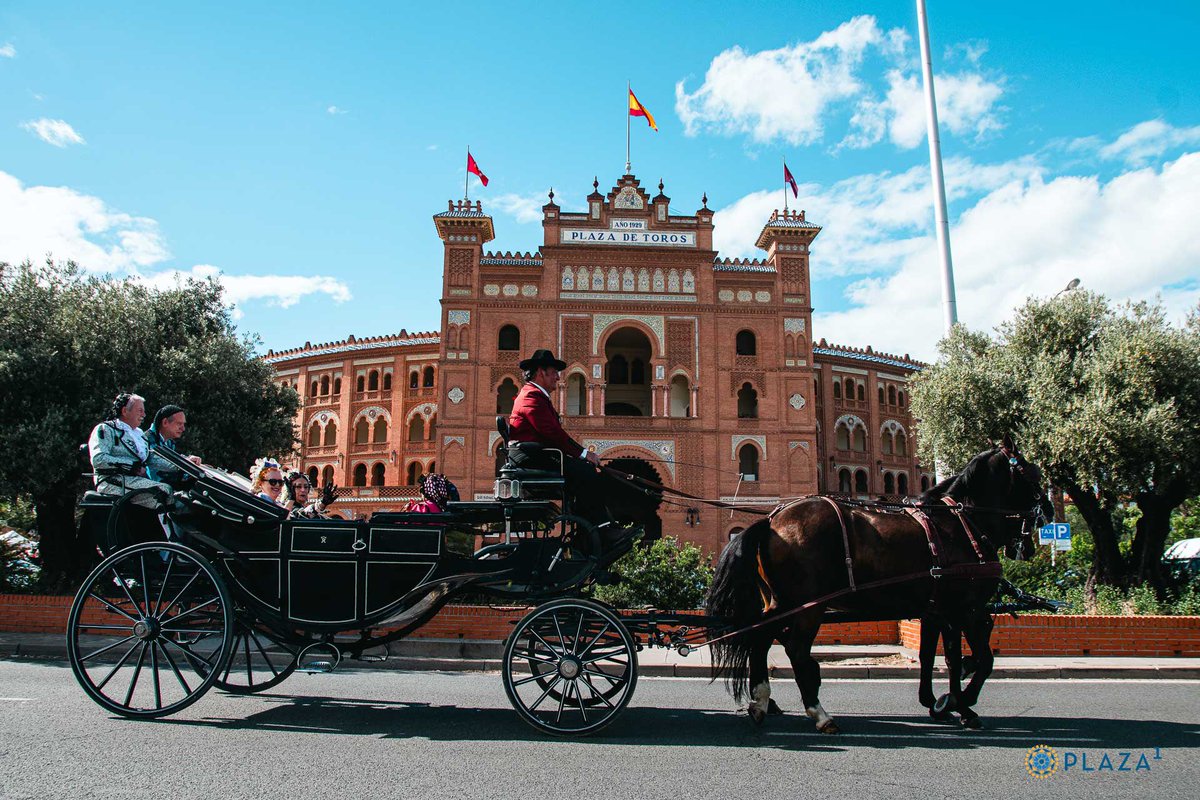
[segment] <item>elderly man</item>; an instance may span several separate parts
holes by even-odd
[[[103,494],[118,496],[133,492],[139,493],[131,500],[134,504],[155,510],[171,498],[171,487],[147,476],[148,447],[140,427],[145,417],[144,398],[132,393],[121,393],[115,399],[106,419],[93,429],[89,438],[88,447],[96,489]]]
[[[177,405],[169,404],[160,408],[144,438],[148,446],[171,450],[177,452],[177,442],[186,430],[187,422],[185,410]],[[151,452],[147,464],[147,475],[153,480],[175,485],[182,477],[182,472],[171,463]],[[185,457],[197,465],[202,463],[200,458],[194,455]]]

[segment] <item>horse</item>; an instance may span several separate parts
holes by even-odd
[[[994,663],[990,647],[992,619],[986,608],[1001,580],[997,553],[1053,514],[1038,467],[1024,459],[1007,435],[1002,443],[975,456],[960,473],[932,487],[913,507],[862,506],[815,495],[785,504],[732,539],[720,555],[706,604],[708,614],[734,630],[713,640],[713,680],[723,677],[738,703],[749,694],[748,714],[756,724],[779,709],[771,699],[767,665],[768,650],[776,639],[785,645],[807,713],[821,733],[839,733],[838,725],[819,702],[820,668],[810,651],[828,609],[857,620],[922,619],[921,678],[918,699],[939,720],[956,711],[967,728],[982,726],[973,708]],[[939,637],[945,639],[951,691],[935,701],[931,686],[933,659]],[[974,671],[965,690],[960,684],[962,664],[960,634],[965,636],[972,652]]]

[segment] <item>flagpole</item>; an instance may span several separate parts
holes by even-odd
[[[631,127],[629,108],[629,98],[631,91],[631,83],[627,81],[626,111],[627,127],[627,139],[625,173],[631,175],[630,140],[630,125]]]
[[[785,169],[785,176],[783,188],[784,202],[784,206],[785,216],[788,209],[787,192],[788,185],[786,178],[787,169],[786,164],[786,157],[781,157],[783,161],[783,165]]]
[[[464,200],[469,200],[469,174],[470,176],[469,170],[465,173],[464,184]],[[470,157],[469,145],[467,146],[468,164]]]

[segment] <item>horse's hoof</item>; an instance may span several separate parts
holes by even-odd
[[[981,718],[977,716],[965,716],[961,718],[961,723],[964,728],[975,730],[983,729],[983,724]]]
[[[952,714],[949,712],[944,711],[940,712],[932,708],[929,711],[929,716],[934,720],[940,722],[954,722],[955,720]]]
[[[840,729],[834,720],[830,720],[823,726],[818,726],[817,729],[820,733],[831,735],[840,734]]]
[[[939,714],[951,712],[955,710],[957,705],[957,701],[953,695],[946,693],[939,697],[933,707],[932,711]]]
[[[767,714],[772,715],[782,715],[785,713],[772,698],[768,702]]]
[[[752,722],[757,726],[761,726],[765,718],[766,714],[760,709],[752,706],[747,709],[747,712]]]

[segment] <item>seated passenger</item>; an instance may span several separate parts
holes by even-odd
[[[180,406],[169,404],[159,409],[145,437],[148,447],[156,447],[177,452],[176,442],[185,432],[187,423],[185,411]],[[147,464],[147,473],[151,479],[175,485],[180,481],[183,476],[181,471],[171,463],[151,452]],[[200,457],[192,455],[184,458],[198,465],[202,463]]]
[[[292,471],[287,476],[285,484],[288,498],[284,506],[289,509],[289,519],[312,519],[327,518],[326,511],[329,505],[336,501],[336,484],[328,483],[322,488],[322,495],[320,499],[310,503],[309,498],[311,487],[309,480],[303,473]]]
[[[115,399],[105,420],[96,426],[89,437],[88,448],[96,490],[102,494],[119,496],[132,492],[140,492],[131,501],[136,505],[156,510],[171,498],[171,487],[147,476],[148,446],[139,427],[145,417],[144,398],[132,393],[121,393]]]
[[[251,471],[252,487],[251,491],[257,496],[262,499],[280,506],[285,505],[281,499],[285,480],[278,463],[270,459],[263,458],[254,464]]]
[[[415,513],[444,513],[447,509],[448,503],[460,499],[457,487],[442,474],[429,474],[422,477],[420,483],[420,489],[423,499],[410,501],[404,508],[404,512]]]

